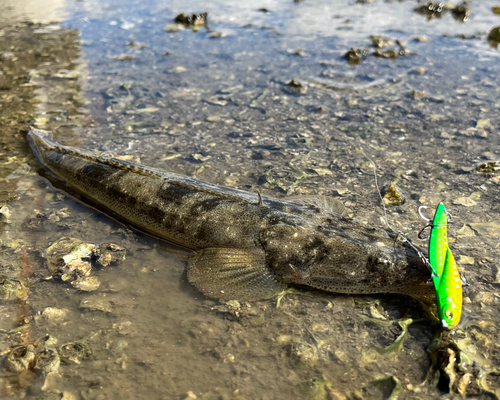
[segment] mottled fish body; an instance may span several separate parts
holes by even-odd
[[[420,252],[400,235],[381,229],[368,227],[323,207],[317,200],[288,201],[212,184],[188,177],[119,160],[105,155],[95,156],[55,143],[48,132],[32,129],[28,135],[31,146],[39,162],[54,175],[80,193],[102,212],[120,219],[146,233],[194,250],[188,266],[188,280],[207,296],[222,299],[254,300],[273,297],[291,283],[339,293],[411,293],[429,279],[430,273]]]

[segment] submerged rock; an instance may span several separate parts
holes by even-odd
[[[500,161],[498,160],[490,160],[492,161],[487,161],[478,165],[476,169],[477,169],[478,172],[490,174],[500,172]]]
[[[405,196],[401,193],[400,189],[392,183],[389,184],[389,185],[383,188],[382,189],[383,196],[383,200],[386,205],[392,205],[392,206],[405,204],[406,200]]]
[[[9,223],[10,221],[9,219],[11,214],[9,209],[7,206],[3,206],[1,207],[0,208],[0,222]]]
[[[174,19],[175,24],[181,25],[185,28],[190,28],[196,31],[203,27],[208,27],[208,15],[207,11],[202,13],[197,13],[187,14],[181,13],[177,15]]]
[[[26,346],[22,345],[13,348],[9,353],[5,362],[6,370],[13,372],[19,372],[30,369],[34,366],[35,360],[35,350],[34,346],[30,345]]]
[[[287,84],[288,89],[293,92],[296,93],[301,94],[305,94],[307,91],[307,86],[304,85],[299,81],[295,79],[291,79]]]
[[[63,322],[70,310],[66,309],[61,309],[53,307],[48,307],[43,310],[42,315],[42,316],[46,321],[54,323],[58,323]]]
[[[464,22],[468,21],[469,17],[471,13],[471,9],[468,7],[467,2],[464,1],[464,2],[455,6],[451,11],[454,18],[459,21]]]
[[[86,243],[76,238],[63,237],[54,243],[46,250],[45,255],[49,272],[54,276],[62,280],[71,282],[72,286],[80,290],[87,291],[93,291],[98,289],[100,285],[98,278],[90,276],[93,266],[101,268],[115,264],[125,259],[126,251],[124,248],[114,243],[103,243],[97,246],[91,243]]]
[[[394,45],[394,43],[389,37],[381,35],[371,35],[370,38],[372,41],[372,45],[376,48],[382,48]]]
[[[483,236],[488,236],[494,238],[499,238],[500,236],[500,223],[495,221],[491,221],[493,222],[484,222],[470,223],[469,225],[478,235]]]
[[[187,26],[192,26],[201,24],[205,24],[207,20],[208,13],[204,12],[205,13],[192,13],[191,15],[182,13],[178,14],[174,19],[175,23],[180,23]]]
[[[396,376],[392,375],[387,377],[382,377],[372,382],[372,384],[380,390],[383,397],[381,398],[388,400],[398,399],[402,388],[401,384],[399,380]]]
[[[100,281],[97,277],[87,276],[88,277],[80,278],[70,283],[75,288],[79,290],[86,291],[91,292],[89,291],[94,291],[98,289],[100,285]]]
[[[26,285],[21,281],[16,279],[12,279],[5,276],[0,276],[0,299],[8,301],[13,300],[24,299],[27,293],[28,289]]]
[[[56,349],[44,349],[36,354],[35,364],[34,368],[44,373],[49,373],[53,371],[58,371],[60,364],[60,357]]]
[[[318,354],[316,348],[308,343],[294,340],[287,347],[287,351],[293,363],[298,366],[313,367],[318,361]]]
[[[322,400],[328,398],[330,398],[328,389],[333,386],[330,382],[323,380],[311,379],[311,380],[298,384],[296,387],[301,396],[301,398],[309,400]],[[336,399],[340,399],[340,397],[335,397]]]
[[[63,381],[61,375],[56,371],[50,371],[45,378],[44,384],[40,389],[46,393],[42,396],[42,400],[62,400],[62,394],[60,390]]]
[[[89,357],[92,353],[90,346],[86,342],[82,341],[77,341],[73,342],[70,342],[62,345],[59,349],[59,353],[62,360],[69,361],[76,363],[76,364],[80,364],[83,359]]]
[[[488,37],[488,41],[495,47],[497,47],[500,42],[500,26],[494,28],[489,32]]]
[[[108,313],[112,313],[114,304],[112,300],[105,296],[97,295],[93,295],[83,299],[80,303],[80,308],[87,309],[94,311],[100,311]]]
[[[78,239],[66,237],[65,236],[51,245],[46,252],[46,257],[49,271],[55,276],[59,276],[62,281],[71,281],[89,275],[92,267],[91,260],[95,246],[89,243],[85,243]]]
[[[126,255],[126,249],[114,243],[102,243],[95,248],[94,253],[95,257],[97,257],[95,263],[97,267],[106,267],[124,260]]]
[[[360,63],[363,58],[367,55],[368,50],[365,48],[361,49],[351,48],[345,55],[345,57],[350,65],[356,65]]]
[[[443,14],[454,9],[454,6],[443,2],[429,2],[425,5],[422,5],[414,9],[418,13],[427,16],[428,20],[437,18],[441,18]]]

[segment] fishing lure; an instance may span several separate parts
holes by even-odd
[[[451,214],[448,213],[444,205],[440,203],[436,210],[432,223],[422,215],[421,210],[429,207],[423,206],[419,208],[419,213],[422,218],[430,223],[421,231],[420,238],[423,231],[427,226],[431,227],[429,243],[429,262],[431,269],[433,282],[435,286],[438,315],[443,328],[451,330],[457,326],[461,318],[462,300],[462,282],[455,259],[448,245],[447,230],[447,224],[452,221]]]
[[[445,262],[448,246],[447,231],[448,215],[443,203],[439,203],[432,222],[429,243],[429,261],[431,266],[434,285],[437,291],[445,264]]]
[[[441,278],[439,283],[439,287],[436,291],[437,299],[438,313],[442,326],[446,329],[452,329],[456,327],[460,321],[462,308],[462,283],[455,259],[449,248],[447,250],[445,263]]]
[[[462,281],[453,255],[448,245],[447,230],[447,226],[448,222],[452,222],[451,214],[447,212],[444,204],[440,203],[437,208],[432,222],[422,214],[421,210],[429,207],[425,206],[419,207],[419,214],[428,223],[419,234],[419,238],[423,239],[422,234],[427,227],[431,227],[429,246],[429,259],[425,262],[429,264],[436,293],[436,299],[439,318],[443,327],[450,330],[457,326],[461,318],[462,300]],[[363,154],[372,164],[375,180],[375,184],[382,203],[386,223],[389,228],[394,231],[388,222],[386,209],[378,184],[376,169],[375,164],[366,154],[358,142],[360,149]],[[408,239],[400,234],[413,247]],[[421,255],[423,259],[426,256]]]

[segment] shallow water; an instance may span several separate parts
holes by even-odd
[[[500,397],[498,332],[500,231],[498,172],[478,172],[480,163],[500,160],[498,127],[500,120],[500,53],[485,40],[489,30],[500,24],[500,17],[491,11],[494,1],[472,1],[469,21],[459,22],[448,13],[432,20],[415,12],[415,1],[366,3],[319,1],[202,2],[194,1],[110,1],[52,2],[46,11],[8,1],[0,4],[0,141],[0,206],[7,205],[0,216],[1,274],[29,284],[25,298],[0,302],[0,349],[3,359],[0,387],[3,398],[111,399],[115,398],[328,399],[437,398],[459,393],[471,398]],[[404,296],[347,296],[301,290],[277,300],[227,305],[205,298],[185,280],[186,253],[131,231],[67,197],[42,178],[24,136],[28,124],[52,131],[59,142],[89,150],[110,151],[127,159],[216,183],[275,196],[322,194],[340,199],[351,215],[367,223],[385,226],[372,170],[360,147],[375,161],[380,186],[395,182],[406,197],[405,204],[388,208],[389,223],[423,247],[416,234],[425,225],[416,212],[419,206],[445,203],[456,221],[450,228],[450,245],[470,285],[464,289],[464,318],[455,332],[442,336],[434,316],[420,302]],[[58,279],[48,279],[44,250],[64,235],[92,243],[114,242],[128,249],[124,262],[91,273],[102,282],[98,290],[87,294]],[[13,371],[6,361],[13,346],[27,346],[50,334],[49,348],[83,340],[92,351],[78,363],[65,360],[57,371],[49,374],[30,368]],[[398,38],[408,54],[394,59],[375,57],[370,35],[386,35],[393,43],[388,48],[399,52]],[[174,30],[173,19],[180,13],[208,12],[208,28]],[[351,48],[367,48],[367,56],[357,65],[349,65],[344,55]],[[43,312],[50,307],[68,310],[59,321]],[[97,301],[106,311],[87,309],[86,304]],[[293,79],[302,87],[287,85]]]

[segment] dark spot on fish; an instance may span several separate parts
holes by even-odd
[[[213,210],[219,206],[221,202],[221,199],[217,198],[210,198],[200,202],[199,205],[200,209],[204,211],[204,212],[208,212]]]
[[[110,176],[111,168],[105,165],[101,165],[89,164],[82,168],[77,174],[80,179],[84,180],[88,179],[94,181],[94,180],[101,181],[109,177]]]
[[[52,161],[51,162],[51,163],[56,164],[60,164],[63,158],[64,157],[62,153],[55,151],[47,151],[44,156],[46,158]]]
[[[172,203],[178,206],[185,205],[186,203],[185,198],[193,195],[193,191],[192,189],[176,183],[177,182],[170,182],[166,181],[157,192],[157,197],[162,200],[167,204]],[[175,185],[176,186],[175,190],[171,189],[170,187]]]
[[[325,245],[325,241],[320,238],[316,237],[312,242],[308,243],[305,244],[304,249],[305,252],[310,252],[310,251],[315,249],[320,248]]]
[[[372,273],[376,271],[377,268],[376,267],[378,258],[373,256],[369,256],[367,261],[366,266],[367,270]]]

